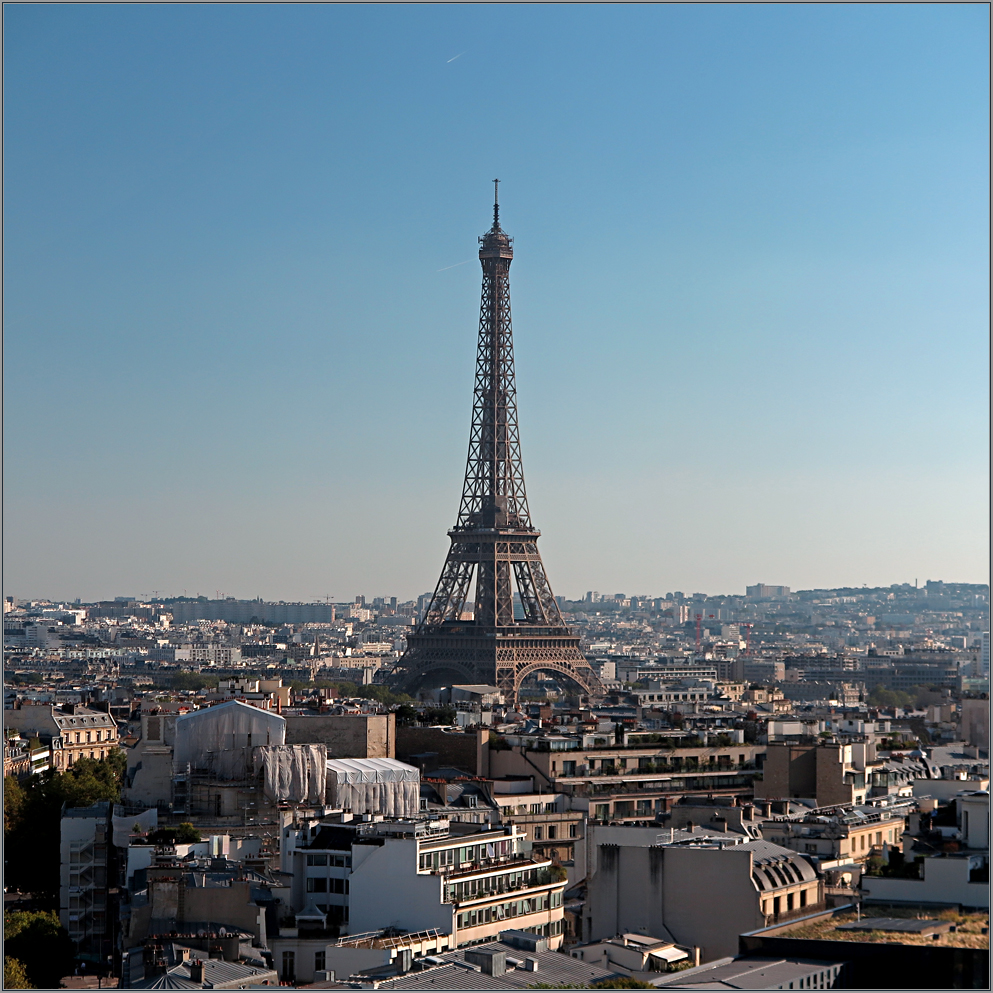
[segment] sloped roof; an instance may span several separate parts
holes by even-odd
[[[218,959],[203,959],[204,980],[202,984],[193,982],[190,978],[190,964],[185,962],[170,968],[166,972],[132,984],[129,989],[193,989],[214,988],[236,982],[261,983],[265,980],[276,981],[276,973],[272,970],[235,962],[229,962]]]
[[[233,699],[212,706],[203,708],[178,715],[177,720],[177,729],[180,724],[185,726],[190,722],[197,722],[217,719],[233,710],[242,710],[254,718],[260,718],[281,725],[285,725],[285,719],[280,715],[272,711],[253,706],[241,700]]]
[[[799,988],[802,980],[813,973],[840,967],[844,963],[809,959],[761,958],[757,957],[730,960],[724,959],[671,976],[652,981],[657,987],[685,990],[759,990]]]
[[[799,853],[767,841],[757,840],[736,846],[736,850],[752,851],[753,857],[753,865],[756,870],[766,870],[766,868],[788,863],[792,870],[800,877],[800,881],[813,881],[817,878],[816,872],[810,862]],[[764,873],[775,888],[783,885],[766,871]]]
[[[525,989],[537,983],[562,986],[590,985],[618,974],[554,951],[530,952],[498,941],[474,946],[471,951],[504,951],[508,960],[514,959],[522,962],[528,958],[538,959],[538,971],[527,971],[522,968],[510,968],[502,975],[496,977],[465,967],[463,951],[443,953],[440,957],[448,963],[435,968],[411,973],[380,983],[379,989],[431,990],[436,989],[467,990],[504,990]]]
[[[202,984],[196,984],[189,980],[189,974],[187,970],[185,976],[176,971],[179,967],[175,967],[164,973],[146,979],[131,983],[128,989],[150,989],[179,990],[202,989]]]

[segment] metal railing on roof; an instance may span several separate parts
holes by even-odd
[[[371,947],[395,948],[430,940],[449,937],[448,933],[435,928],[425,930],[392,935],[380,931],[366,932],[355,935],[339,937],[336,942],[337,947],[359,946],[366,944]]]

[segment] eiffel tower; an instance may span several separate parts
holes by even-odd
[[[465,479],[457,524],[450,530],[451,548],[424,618],[408,639],[408,648],[391,672],[390,683],[409,690],[446,681],[497,685],[509,701],[516,701],[523,679],[541,670],[566,677],[588,696],[601,695],[602,687],[579,648],[579,639],[566,624],[549,584],[536,542],[541,533],[532,526],[526,496],[518,430],[509,284],[509,270],[513,255],[512,240],[499,226],[498,180],[494,180],[493,227],[479,240],[482,271],[482,291],[472,421]]]

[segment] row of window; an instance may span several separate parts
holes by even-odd
[[[543,840],[546,836],[545,829],[540,825],[535,825],[533,829],[533,839],[538,841]],[[558,825],[547,825],[547,840],[555,840],[558,838]],[[568,837],[574,839],[578,837],[578,828],[576,823],[573,822],[568,825]]]
[[[762,904],[763,913],[777,915],[783,912],[805,907],[808,905],[807,896],[807,889],[800,890],[797,901],[795,893],[788,893],[785,897],[785,908],[784,905],[784,898],[779,896],[775,897],[771,900],[764,900]]]
[[[347,894],[349,891],[349,879],[318,877],[312,877],[306,879],[306,892],[311,893],[330,893]]]
[[[351,867],[351,855],[334,855],[322,853],[308,853],[306,857],[306,862],[307,866],[322,866],[345,867]]]
[[[518,870],[491,876],[473,878],[450,884],[445,888],[447,902],[460,902],[524,887],[531,887],[539,883],[537,869]]]
[[[88,756],[86,752],[73,753],[69,753],[68,759],[68,763],[71,767],[77,759],[88,757],[92,759],[99,759],[103,757],[103,750],[89,750]]]
[[[457,927],[468,928],[522,916],[561,906],[562,895],[559,891],[551,894],[545,894],[527,899],[512,901],[488,907],[465,911],[457,915]]]
[[[851,853],[856,854],[860,852],[866,852],[868,847],[881,847],[884,841],[892,845],[897,841],[895,829],[891,828],[884,831],[875,831],[875,841],[873,841],[873,832],[866,832],[851,835]],[[771,836],[769,840],[776,844],[780,844],[791,848],[789,836]],[[816,843],[805,843],[804,850],[809,853],[816,853],[820,849]],[[846,852],[848,846],[842,841],[839,845],[839,852]]]
[[[709,696],[707,691],[699,692],[674,692],[653,694],[642,693],[638,695],[639,699],[655,702],[695,700],[705,700]]]
[[[488,843],[434,850],[422,853],[419,858],[419,869],[423,870],[436,869],[446,866],[477,863],[486,859],[504,858],[514,854],[514,843],[511,838]]]
[[[96,742],[105,741],[110,741],[112,738],[112,732],[108,730],[104,732],[98,730],[94,731],[85,731],[85,742],[90,743],[95,740]],[[81,732],[76,731],[74,738],[74,744],[81,744]],[[95,735],[95,739],[90,736]]]
[[[520,816],[528,814],[554,813],[556,809],[555,801],[547,803],[539,803],[523,804],[517,805],[512,808],[508,807],[503,808],[505,813]]]
[[[753,877],[759,889],[777,888],[781,885],[787,886],[803,882],[802,877],[797,869],[787,861],[760,866],[755,866]],[[766,886],[767,881],[770,885]]]
[[[618,773],[618,771],[648,773],[660,771],[684,769],[689,770],[700,768],[701,760],[705,766],[714,766],[730,768],[734,767],[734,757],[730,755],[711,755],[707,756],[658,756],[654,758],[639,758],[637,768],[628,765],[628,759],[601,759],[598,768],[595,759],[590,759],[588,765],[588,774],[592,775],[598,771],[605,775]],[[564,760],[562,764],[562,776],[573,776],[577,774],[577,762],[573,760]],[[739,765],[746,765],[746,754],[738,754],[737,761]]]

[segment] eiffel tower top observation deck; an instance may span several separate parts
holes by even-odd
[[[499,198],[495,196],[492,228],[479,240],[482,286],[472,420],[465,478],[457,523],[449,532],[451,547],[427,611],[391,675],[391,682],[409,689],[449,681],[497,684],[509,699],[516,700],[522,680],[539,670],[566,677],[588,696],[601,693],[599,682],[579,649],[579,640],[566,625],[552,592],[536,545],[540,532],[532,527],[525,489],[517,415],[509,275],[513,252],[512,240],[499,225]]]

